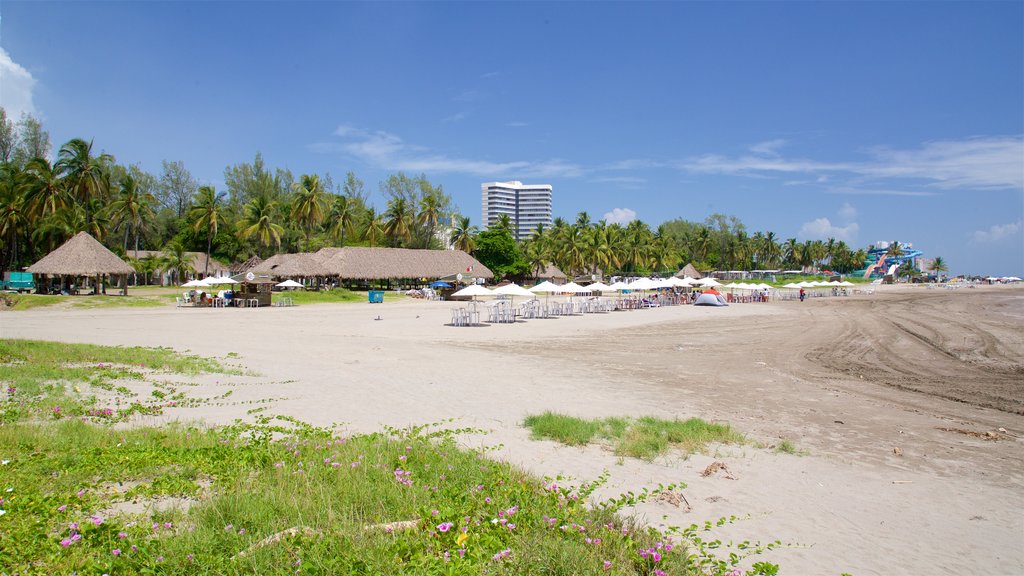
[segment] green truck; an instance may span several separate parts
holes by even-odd
[[[33,275],[27,272],[4,272],[2,281],[0,279],[0,291],[19,292],[31,292],[35,290]]]

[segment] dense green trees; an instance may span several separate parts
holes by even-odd
[[[48,134],[37,120],[27,115],[14,123],[0,107],[0,269],[11,270],[27,266],[83,229],[123,256],[140,249],[161,251],[164,256],[130,260],[145,281],[156,268],[173,269],[179,278],[192,272],[207,273],[211,256],[231,263],[278,252],[312,251],[324,246],[362,245],[413,248],[453,248],[472,253],[499,274],[522,279],[553,263],[572,276],[672,273],[691,261],[700,269],[742,269],[813,268],[849,272],[862,268],[867,254],[835,239],[802,241],[792,238],[782,240],[769,230],[750,233],[736,217],[714,213],[701,222],[676,219],[661,223],[656,229],[637,219],[624,224],[596,221],[584,211],[571,220],[556,218],[550,227],[538,227],[525,242],[515,243],[512,220],[500,217],[489,230],[479,230],[468,216],[461,215],[443,188],[430,182],[425,175],[392,174],[377,186],[386,203],[383,212],[368,203],[364,183],[349,171],[339,186],[329,174],[295,174],[268,166],[261,155],[224,169],[225,192],[200,185],[181,161],[163,161],[159,175],[116,163],[115,158],[83,139],[73,139],[61,146],[53,159]],[[208,256],[202,270],[189,271],[185,251],[205,252]]]

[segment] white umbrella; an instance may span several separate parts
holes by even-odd
[[[589,292],[589,290],[579,285],[574,282],[569,282],[561,287],[561,292],[566,293],[570,293],[574,294],[578,293]]]
[[[652,289],[656,287],[656,283],[652,280],[648,278],[640,278],[635,281],[629,284],[628,288],[632,290],[648,290]]]
[[[201,280],[194,279],[189,281],[182,285],[182,287],[190,288],[207,287],[209,286]]]
[[[303,286],[302,284],[295,281],[291,279],[286,280],[286,281],[276,284],[276,287],[287,288],[302,288]]]
[[[783,288],[796,289],[798,289],[802,287],[798,284],[794,283],[788,283],[783,286]]]
[[[839,283],[840,286],[845,287],[852,287],[856,285],[848,281],[843,281]]]
[[[697,281],[695,283],[705,287],[709,287],[722,286],[719,282],[713,278],[704,278]]]
[[[617,281],[608,287],[610,290],[614,290],[618,291],[627,289],[630,287],[626,283],[621,281]]]
[[[513,296],[520,296],[533,297],[535,293],[514,283],[512,283],[497,288],[492,291],[493,294]]]
[[[474,298],[477,296],[490,296],[495,295],[493,291],[477,284],[470,284],[469,286],[453,293],[452,296],[470,296]]]
[[[544,293],[561,292],[563,291],[562,287],[555,284],[546,280],[528,289],[530,292],[539,293]]]
[[[234,280],[229,277],[208,277],[203,280],[206,285],[210,286],[228,284],[238,284],[239,282]]]
[[[689,278],[683,279],[673,276],[668,279],[667,281],[671,286],[676,287],[692,287],[692,279]]]
[[[592,291],[606,292],[610,290],[610,287],[600,282],[596,282],[591,284],[586,287]]]

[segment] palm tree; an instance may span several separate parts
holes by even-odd
[[[945,261],[941,256],[934,257],[931,268],[934,273],[937,281],[941,272],[948,272],[948,267]]]
[[[161,264],[164,268],[172,273],[172,282],[176,284],[185,278],[186,274],[193,271],[185,246],[180,240],[173,240],[165,246],[161,260]]]
[[[317,175],[302,175],[299,182],[293,184],[294,195],[292,206],[291,216],[305,232],[307,251],[309,248],[312,230],[324,221],[324,206],[326,202],[326,193]]]
[[[471,254],[475,247],[474,237],[477,232],[476,226],[471,225],[470,217],[460,215],[456,217],[453,229],[451,233],[450,240],[451,244],[457,249]]]
[[[369,242],[371,247],[376,246],[385,235],[385,223],[382,217],[376,214],[375,210],[371,208],[368,211],[366,216],[367,220],[367,224],[364,234],[365,239]]]
[[[69,141],[60,150],[55,168],[63,177],[66,189],[73,199],[81,203],[85,208],[85,221],[87,228],[91,226],[94,215],[90,205],[92,200],[105,197],[109,189],[109,179],[106,166],[114,160],[110,154],[92,155],[92,149],[93,143],[76,138]]]
[[[397,197],[388,201],[388,208],[385,214],[384,231],[386,237],[393,246],[398,246],[402,243],[411,239],[410,221],[411,217],[409,206],[405,198]]]
[[[283,227],[276,223],[276,203],[261,194],[245,205],[243,217],[239,224],[239,238],[245,240],[255,236],[260,246],[269,247],[272,243],[280,248],[281,235],[284,231]]]
[[[794,238],[789,238],[784,242],[783,255],[786,264],[792,267],[800,266],[800,263],[802,259],[802,245]]]
[[[204,277],[208,275],[209,262],[212,249],[212,240],[217,233],[219,224],[225,221],[223,213],[225,192],[217,193],[213,186],[202,186],[198,188],[194,203],[189,212],[190,216],[196,218],[192,228],[197,232],[207,230],[207,248],[204,266]]]
[[[20,172],[11,164],[2,164],[0,168],[0,219],[0,237],[5,245],[10,245],[9,257],[6,262],[0,261],[0,264],[8,264],[3,268],[8,269],[15,268],[18,260],[18,238],[28,224],[25,207],[24,194],[25,184]]]
[[[26,200],[33,219],[39,219],[55,213],[60,209],[68,205],[68,199],[65,189],[58,173],[46,158],[37,158],[30,161],[26,166],[25,170],[29,178],[29,182]]]
[[[342,248],[345,244],[345,237],[346,233],[353,233],[356,220],[356,207],[355,203],[351,201],[349,197],[343,195],[339,195],[334,197],[327,220],[332,223],[328,232],[332,238],[339,238]]]
[[[419,213],[417,216],[417,222],[422,226],[426,228],[423,244],[423,248],[429,248],[433,240],[436,227],[441,216],[442,202],[440,197],[436,194],[427,194],[420,200]]]
[[[141,190],[136,181],[130,174],[125,174],[120,182],[119,197],[110,205],[110,215],[119,226],[124,226],[125,231],[123,245],[123,249],[127,254],[127,244],[130,233],[134,232],[134,245],[136,254],[139,247],[139,237],[143,222],[152,218],[154,214],[152,206],[156,201],[152,194]],[[135,281],[137,285],[137,276]]]
[[[488,229],[493,230],[506,231],[514,237],[513,228],[513,224],[511,218],[508,214],[503,213],[498,215],[493,224]]]

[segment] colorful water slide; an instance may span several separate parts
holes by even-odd
[[[865,279],[869,278],[873,272],[883,267],[885,263],[885,257],[880,257],[876,262],[867,267],[863,276],[864,280]]]

